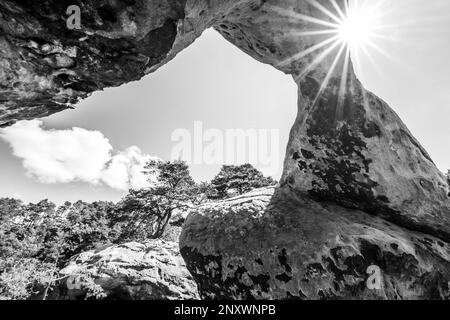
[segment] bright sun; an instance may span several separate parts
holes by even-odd
[[[308,56],[314,56],[310,63],[296,76],[297,80],[305,77],[312,69],[323,61],[329,56],[336,53],[327,75],[323,81],[318,97],[321,93],[321,89],[325,88],[339,61],[344,57],[341,83],[345,84],[351,61],[356,70],[360,70],[361,60],[362,55],[375,65],[374,52],[380,53],[388,58],[393,59],[379,44],[380,40],[399,41],[392,34],[392,26],[383,23],[392,6],[393,0],[303,0],[320,12],[320,17],[304,15],[278,6],[267,5],[267,7],[281,16],[287,17],[291,20],[298,20],[309,25],[309,30],[301,30],[287,34],[286,37],[307,37],[309,41],[313,40],[313,45],[280,62],[278,66],[282,67]],[[345,85],[341,85],[340,94],[344,94]]]
[[[367,16],[354,12],[350,12],[341,22],[338,28],[338,33],[340,40],[344,42],[349,45],[351,49],[355,50],[359,46],[365,45],[366,42],[369,41],[373,31],[371,30],[373,26],[372,22]]]
[[[359,55],[364,54],[373,62],[371,52],[376,51],[388,57],[388,55],[376,42],[381,39],[386,40],[393,40],[388,32],[389,26],[383,24],[383,18],[389,10],[388,3],[392,2],[388,0],[328,0],[324,1],[310,0],[303,0],[322,13],[322,17],[309,16],[276,6],[267,5],[268,8],[280,15],[287,17],[291,20],[298,20],[303,22],[307,22],[310,26],[310,30],[289,33],[287,36],[291,37],[317,37],[317,43],[305,50],[281,62],[281,66],[286,65],[309,54],[322,51],[309,68],[325,59],[327,55],[331,54],[335,48],[340,48],[339,53],[346,52],[354,58],[354,62],[359,63]],[[324,40],[323,35],[330,35]],[[310,70],[305,70],[305,74],[309,71]]]

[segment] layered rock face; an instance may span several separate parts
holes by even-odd
[[[33,1],[29,0],[7,0],[0,3],[0,126],[7,126],[18,120],[44,116],[69,108],[94,91],[139,79],[166,63],[198,37],[205,28],[213,26],[228,40],[256,59],[293,76],[299,88],[298,116],[291,132],[280,188],[273,199],[258,207],[258,218],[248,221],[245,217],[255,211],[232,201],[213,210],[201,208],[189,218],[181,242],[182,252],[205,297],[267,297],[280,298],[289,295],[308,298],[349,297],[355,288],[350,283],[361,283],[367,263],[378,263],[388,275],[387,291],[376,297],[445,297],[445,281],[448,277],[448,246],[450,239],[450,209],[449,186],[429,156],[390,107],[363,87],[354,74],[351,62],[347,62],[340,46],[335,46],[325,57],[326,49],[310,50],[325,38],[298,35],[318,27],[300,17],[307,16],[330,21],[319,5],[332,12],[333,2],[326,0],[309,1],[305,0],[156,0],[152,1],[122,0]],[[284,249],[288,259],[297,259],[283,273],[272,274],[270,270],[276,263],[268,258]],[[80,30],[66,29],[66,8],[70,5],[80,6],[82,26]],[[258,273],[250,264],[256,257],[247,250],[259,252],[264,261]],[[302,282],[311,262],[319,269],[309,268],[316,276],[306,288]],[[229,247],[222,244],[221,233],[234,235]],[[231,269],[228,264],[240,268],[235,277],[227,277]],[[256,250],[258,239],[265,242],[260,252]],[[212,273],[206,271],[210,263],[217,264]],[[208,230],[209,223],[213,223],[215,234]],[[357,290],[358,297],[367,297],[366,293]],[[336,0],[337,5],[343,7],[344,0]],[[393,258],[396,270],[389,269]],[[246,238],[238,237],[239,233],[248,234]],[[239,231],[229,233],[231,227]]]
[[[103,290],[107,299],[131,299],[135,300],[172,299],[195,299],[199,298],[196,284],[187,270],[178,249],[178,243],[160,240],[154,240],[143,244],[135,242],[111,246],[102,250],[85,252],[73,258],[69,265],[60,271],[64,279],[63,288],[60,293],[63,298],[74,299],[85,296],[87,292],[84,279],[88,277]]]

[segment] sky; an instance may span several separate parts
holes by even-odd
[[[297,104],[297,88],[291,77],[254,60],[225,40],[215,31],[207,30],[195,43],[183,51],[171,62],[139,81],[98,92],[82,102],[74,110],[66,111],[42,119],[19,123],[9,128],[0,130],[0,197],[15,197],[27,202],[49,199],[57,203],[80,200],[89,201],[103,200],[118,201],[130,186],[139,187],[146,186],[141,170],[143,163],[152,158],[168,160],[179,157],[177,151],[183,150],[183,157],[187,157],[193,177],[198,181],[210,180],[219,170],[222,163],[235,164],[251,162],[266,174],[280,178],[289,132],[296,116]],[[365,86],[384,100],[395,110],[426,149],[442,172],[450,167],[450,58],[450,0],[421,1],[417,0],[392,0],[382,23],[389,25],[393,40],[377,39],[377,44],[384,53],[369,48],[370,56],[362,55],[356,71]],[[230,144],[233,135],[252,137],[249,143],[240,146],[249,152],[246,157],[240,158],[239,145]]]

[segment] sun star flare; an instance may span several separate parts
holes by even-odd
[[[360,70],[361,58],[363,55],[374,64],[373,53],[381,54],[390,59],[389,55],[382,47],[379,40],[396,40],[389,37],[389,26],[383,24],[383,17],[389,12],[386,0],[331,0],[325,1],[305,0],[320,13],[320,16],[309,16],[290,11],[279,7],[273,6],[269,8],[281,16],[285,16],[303,23],[307,23],[309,29],[287,34],[286,36],[299,38],[306,37],[316,39],[310,47],[282,61],[279,66],[285,66],[308,55],[315,55],[312,60],[296,78],[298,80],[307,75],[313,68],[321,63],[329,56],[335,54],[326,76],[320,88],[325,88],[338,63],[339,59],[345,59],[342,70],[340,96],[345,95],[347,74],[351,64],[356,70]],[[314,102],[318,99],[322,91],[320,90]]]

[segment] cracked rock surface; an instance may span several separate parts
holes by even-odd
[[[108,299],[156,300],[161,299],[198,299],[197,287],[192,277],[186,269],[184,261],[180,255],[177,243],[163,240],[153,240],[145,243],[138,243],[134,242],[118,245],[114,245],[100,250],[84,252],[74,257],[68,265],[59,272],[63,276],[67,276],[64,281],[65,288],[60,292],[62,296],[71,299],[75,299],[86,294],[82,279],[77,281],[81,277],[88,275],[102,288]]]
[[[181,236],[181,251],[190,272],[194,275],[199,287],[200,294],[203,299],[450,299],[450,245],[429,235],[404,229],[382,219],[357,210],[349,210],[333,204],[321,204],[310,199],[293,197],[289,190],[268,188],[256,190],[242,196],[201,206],[189,216]],[[378,266],[381,271],[381,289],[369,289],[366,282],[370,281],[368,271],[369,266]]]

